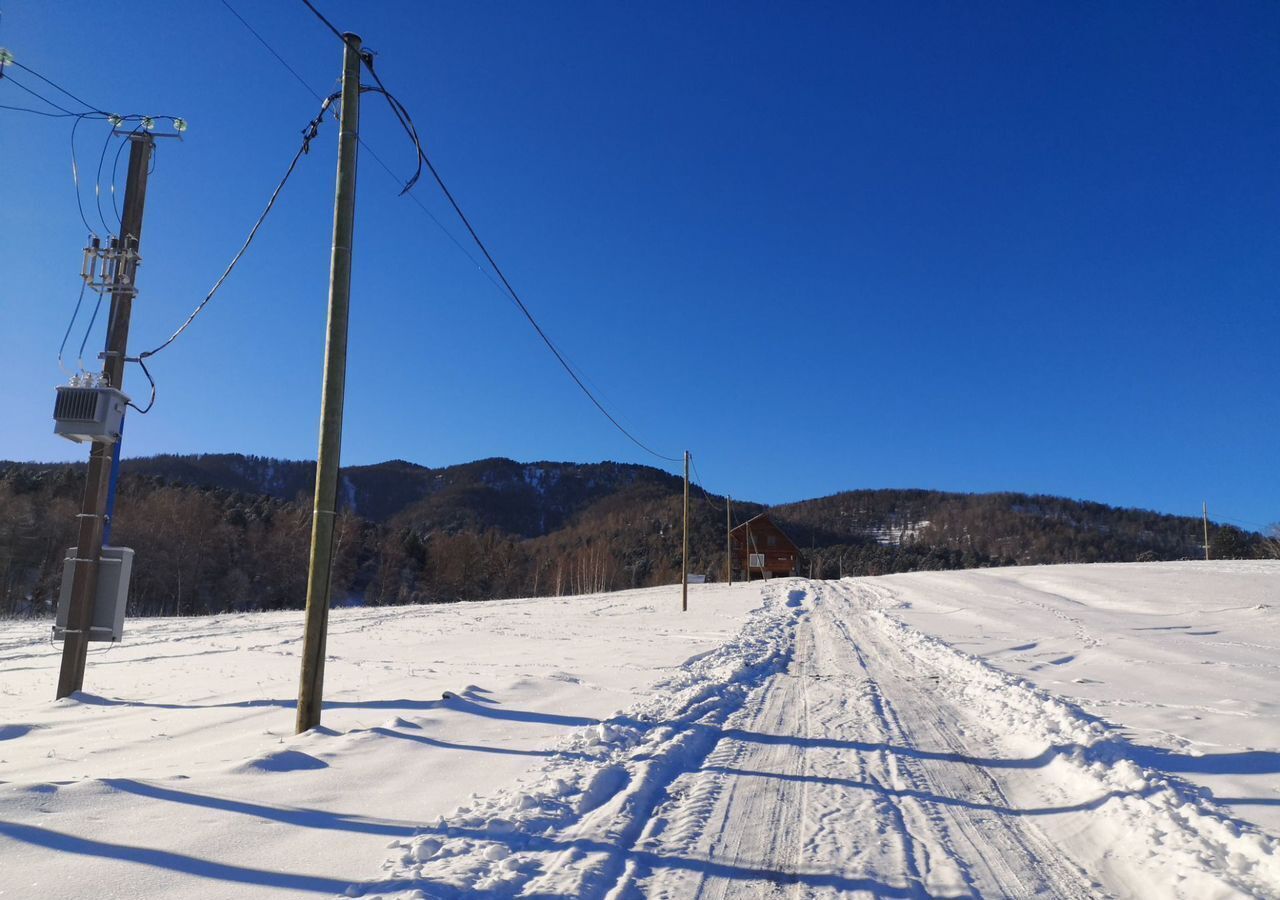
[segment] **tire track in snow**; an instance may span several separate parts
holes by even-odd
[[[578,732],[561,746],[562,756],[547,763],[527,789],[502,791],[430,824],[419,837],[390,845],[397,853],[383,865],[392,881],[405,887],[402,897],[516,896],[619,897],[635,895],[637,881],[657,864],[700,865],[699,860],[658,860],[645,847],[648,837],[668,824],[658,812],[685,771],[698,770],[717,747],[726,720],[758,685],[788,662],[797,610],[787,605],[773,586],[766,586],[763,606],[752,614],[739,636],[711,653],[687,662],[676,674],[657,685],[653,697],[606,721]]]
[[[1077,866],[1057,860],[1058,854],[1037,829],[998,816],[988,810],[1013,808],[988,770],[973,759],[974,736],[950,724],[964,718],[960,711],[936,700],[941,687],[941,675],[922,672],[917,662],[903,654],[893,640],[886,641],[837,587],[828,599],[842,608],[831,620],[846,639],[865,668],[868,653],[876,654],[878,676],[898,688],[899,703],[884,698],[880,680],[871,682],[889,742],[901,750],[891,754],[894,777],[892,795],[911,794],[913,811],[929,823],[925,829],[937,836],[936,848],[946,851],[934,868],[945,870],[923,879],[928,890],[955,889],[957,876],[969,893],[1009,896],[1082,896],[1085,881]],[[944,748],[934,753],[951,763],[942,767],[928,758],[928,747]],[[949,799],[961,800],[968,814],[951,815]],[[850,622],[862,624],[862,646],[853,638]],[[898,705],[910,710],[909,725],[897,714]],[[876,586],[868,589],[880,596]]]
[[[725,741],[751,747],[737,769],[706,773],[731,780],[701,847],[681,849],[705,857],[711,866],[697,878],[674,866],[657,871],[645,886],[650,896],[755,897],[774,895],[778,881],[789,881],[791,896],[1091,896],[1091,886],[1074,865],[1061,861],[1030,824],[949,800],[973,790],[975,782],[961,773],[977,763],[964,762],[962,741],[917,727],[960,714],[933,703],[934,682],[884,644],[884,636],[837,592],[814,583],[811,610],[799,626],[793,665],[754,695],[735,719],[743,724],[726,731]],[[794,796],[785,788],[796,781],[802,786],[805,812],[796,826],[789,823],[785,812]],[[779,681],[795,684],[795,708],[787,710],[769,699]],[[919,739],[946,752],[914,753]],[[804,694],[809,698],[808,723],[804,724]],[[780,747],[791,751],[781,756],[767,752]],[[911,710],[906,722],[898,709]],[[660,848],[659,859],[673,848]]]
[[[937,694],[968,714],[957,718],[967,739],[986,749],[985,775],[999,795],[1009,797],[991,812],[1014,811],[1023,816],[1033,816],[1049,833],[1041,842],[1049,854],[1071,852],[1087,866],[1096,890],[1111,890],[1120,894],[1196,898],[1211,896],[1280,896],[1280,848],[1274,840],[1206,805],[1198,793],[1166,774],[1140,767],[1124,755],[1125,742],[1119,735],[1066,702],[892,618],[893,595],[869,580],[839,585],[853,607],[863,609],[869,625],[888,638],[887,644],[916,666],[939,673]]]
[[[516,896],[631,897],[961,896],[1076,897],[1157,893],[1173,897],[1267,895],[1280,881],[1276,843],[1218,814],[1156,772],[1144,771],[1115,751],[1122,744],[1106,728],[1063,702],[892,619],[892,596],[870,581],[810,584],[808,609],[792,609],[777,585],[765,586],[766,602],[734,641],[688,664],[645,702],[573,737],[528,789],[501,792],[432,824],[417,839],[393,842],[397,854],[385,864],[398,884],[417,885],[408,897]]]

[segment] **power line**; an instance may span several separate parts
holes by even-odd
[[[84,121],[84,117],[80,115],[72,125],[70,136],[70,142],[73,184],[78,211],[87,232],[91,235],[97,234],[89,223],[84,211],[79,183],[75,138],[78,127]]]
[[[161,344],[130,359],[141,364],[143,360],[155,355],[169,346],[185,331],[213,298],[246,252],[277,200],[301,157],[309,152],[310,143],[317,135],[319,126],[332,103],[339,95],[335,94],[324,100],[320,110],[303,131],[303,141],[290,162],[283,176],[273,191],[264,209],[253,225],[243,243],[212,287],[183,323]]]
[[[556,346],[550,339],[511,285],[507,278],[477,234],[428,158],[423,153],[422,158],[474,240],[530,324],[575,383],[595,406],[619,431],[640,448],[657,458],[671,462],[682,462],[680,458],[662,454],[649,447],[618,422],[616,418],[607,410],[577,375]]]
[[[308,0],[302,0],[303,4],[337,37],[345,43],[346,41],[341,32]]]
[[[713,502],[710,497],[703,484],[703,479],[698,470],[694,456],[690,453],[690,460],[696,479],[695,483],[699,488],[708,506],[718,515],[720,510]],[[726,509],[728,508],[726,499]]]
[[[290,74],[305,90],[318,100],[323,98],[299,72],[226,0],[219,0],[257,40]],[[410,198],[456,247],[505,297],[507,296],[498,282],[444,225],[416,195],[409,194]],[[371,156],[391,179],[399,185],[400,179],[380,155],[362,137],[356,136],[361,148]]]
[[[176,123],[182,121],[182,117],[170,115],[152,115],[146,116],[139,114],[117,115],[89,103],[61,86],[46,76],[26,65],[11,58],[8,63],[39,79],[84,107],[89,112],[75,113],[14,81],[13,83],[32,95],[39,97],[42,101],[70,115],[123,121],[168,120]],[[4,75],[3,80],[12,81],[12,76]]]
[[[242,15],[225,0],[221,0],[223,5],[263,46],[318,102],[324,99],[310,85],[262,36]]]
[[[4,78],[5,81],[53,108],[59,110],[62,115],[60,117],[89,115],[85,113],[76,113],[53,101],[16,80],[11,75]]]
[[[79,216],[87,232],[96,237],[96,231],[89,223],[81,197],[76,142],[78,127],[86,120],[110,122],[113,130],[127,122],[138,122],[140,127],[151,130],[156,120],[170,120],[178,132],[185,130],[187,123],[180,117],[167,115],[113,114],[94,106],[34,69],[7,56],[6,63],[28,73],[84,107],[87,111],[75,112],[14,79],[12,75],[0,72],[0,82],[7,82],[58,111],[54,112],[3,103],[0,108],[37,115],[48,118],[74,118],[70,138],[73,183]],[[95,182],[95,201],[99,217],[108,235],[112,232],[103,214],[100,201],[101,183],[101,171],[112,135],[109,134],[100,157],[97,178]],[[115,201],[113,174],[112,191],[113,206]]]
[[[114,129],[108,131],[101,151],[95,179],[94,194],[95,204],[99,218],[104,227],[104,231],[108,234],[112,234],[112,229],[105,219],[101,203],[101,189],[102,171],[107,153],[114,135]],[[114,198],[114,183],[112,183],[112,192]]]
[[[99,293],[95,303],[93,313],[86,328],[85,332],[78,351],[78,367],[82,372],[84,369],[84,351],[101,308],[103,295]]]
[[[369,70],[378,82],[382,92],[404,116],[402,124],[416,146],[420,162],[425,164],[461,222],[496,274],[520,311],[563,368],[592,403],[609,421],[616,429],[644,451],[659,459],[675,463],[682,462],[682,458],[665,455],[654,450],[639,439],[611,414],[577,374],[556,345],[551,340],[520,297],[473,226],[422,147],[407,111],[391,94],[381,87],[381,83],[370,65]],[[401,193],[409,190],[416,179],[416,175]]]
[[[407,194],[413,201],[485,276],[514,303],[561,366],[583,393],[616,429],[642,450],[659,459],[670,462],[680,462],[681,458],[659,453],[640,440],[609,411],[585,383],[585,375],[580,376],[575,367],[544,331],[517,293],[476,231],[426,154],[409,112],[387,88],[374,68],[372,52],[362,49],[360,53],[361,61],[376,84],[376,88],[363,88],[384,95],[397,121],[415,147],[417,170],[401,189],[401,195]],[[494,281],[493,277],[421,201],[411,191],[419,179],[424,163],[460,220],[500,281]],[[318,96],[308,82],[225,0],[220,1],[304,88],[314,95]],[[346,44],[344,34],[308,0],[302,0],[303,4],[333,35]],[[391,169],[362,139],[359,143],[392,178],[396,177]]]
[[[59,112],[55,113],[31,108],[7,104],[0,104],[0,109],[28,113],[50,118],[65,118],[78,116],[79,114],[67,112]]]
[[[423,202],[415,194],[409,193],[408,197],[449,240],[459,252],[463,254],[506,300],[511,300],[500,284],[493,276]],[[285,69],[314,97],[318,100],[322,99],[320,95],[249,22],[235,10],[227,0],[220,0],[223,4]],[[400,178],[389,165],[362,137],[356,136],[363,151],[368,153],[382,169],[397,185],[402,187]],[[331,110],[336,118],[336,113],[331,106]]]
[[[76,113],[56,103],[24,85],[8,74],[3,80],[59,111],[54,113],[24,107],[10,106],[4,108],[21,111],[52,118],[64,118],[71,117],[75,119],[71,130],[70,141],[73,183],[79,215],[86,230],[90,235],[96,233],[90,224],[84,210],[80,192],[75,140],[75,136],[79,126],[84,119],[95,115],[95,113]],[[53,84],[41,75],[14,61],[12,65],[19,66],[47,83]]]
[[[58,356],[58,365],[65,374],[67,371],[63,363],[63,356],[67,341],[73,329],[81,307],[85,291],[87,287],[87,283],[82,279],[79,294],[73,314],[69,322],[60,346]]]
[[[15,60],[10,59],[10,64],[32,75],[55,89],[64,95],[80,104],[86,108],[94,112],[103,112],[61,86],[42,74]]]

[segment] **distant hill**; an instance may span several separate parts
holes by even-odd
[[[400,460],[342,469],[336,596],[356,603],[417,602],[595,591],[678,581],[683,480],[652,467],[618,463],[517,462],[495,457],[436,470]],[[131,597],[138,613],[184,613],[300,606],[305,596],[305,571],[314,464],[234,454],[206,454],[125,460],[113,541],[138,551]],[[860,490],[768,508],[770,513],[806,553],[801,572],[819,577],[1017,564],[1181,559],[1202,556],[1200,520],[1061,498],[1010,493],[964,494],[919,490]],[[62,551],[73,542],[74,517],[83,487],[83,465],[0,462],[0,612],[46,612],[57,589]],[[724,499],[695,490],[691,510],[691,569],[720,579],[724,571]],[[1213,525],[1210,548],[1216,558],[1262,556],[1262,537],[1229,526]],[[760,503],[734,502],[735,522],[766,509]]]
[[[434,531],[481,531],[491,528],[522,537],[537,537],[563,527],[575,514],[606,497],[638,486],[653,485],[674,493],[682,491],[682,480],[665,472],[645,466],[607,462],[592,464],[546,462],[520,463],[504,458],[491,458],[434,470],[401,460],[341,469],[340,496],[345,509],[373,522],[411,528],[426,533]],[[264,495],[282,500],[309,499],[313,490],[315,463],[231,454],[166,455],[122,461],[122,473],[160,479],[167,483]]]

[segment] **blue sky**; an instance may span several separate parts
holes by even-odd
[[[673,456],[690,447],[711,490],[776,503],[860,486],[1043,492],[1194,515],[1207,497],[1212,514],[1261,525],[1279,519],[1277,353],[1280,337],[1280,7],[1272,3],[802,4],[326,3],[319,8],[377,52],[379,73],[412,112],[432,158],[535,315],[640,439]],[[131,350],[160,342],[212,285],[280,177],[317,103],[219,2],[132,2],[113,13],[108,31],[98,3],[9,2],[0,19],[0,47],[105,110],[185,115],[186,140],[161,144],[149,192]],[[435,467],[482,457],[655,462],[610,428],[562,372],[512,306],[367,153],[361,157],[344,463],[403,458]],[[125,453],[239,451],[296,458],[314,456],[323,347],[336,131],[326,124],[240,268],[195,326],[153,362],[160,397],[151,415],[130,418]],[[76,459],[83,451],[50,433],[57,346],[75,301],[83,230],[72,193],[68,122],[0,110],[0,326],[14,389],[0,440],[0,458]],[[318,92],[333,89],[342,47],[299,3],[230,1]],[[378,155],[407,177],[413,157],[383,103],[366,94],[362,134]],[[88,207],[105,130],[86,121],[76,143]],[[461,242],[464,233],[426,179],[416,193]],[[0,81],[0,103],[26,105],[29,98]],[[144,393],[134,368],[125,387]]]

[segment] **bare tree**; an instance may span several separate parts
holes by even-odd
[[[1269,558],[1276,559],[1280,559],[1280,523],[1273,523],[1268,529],[1266,534],[1263,536],[1262,547],[1264,554]]]

